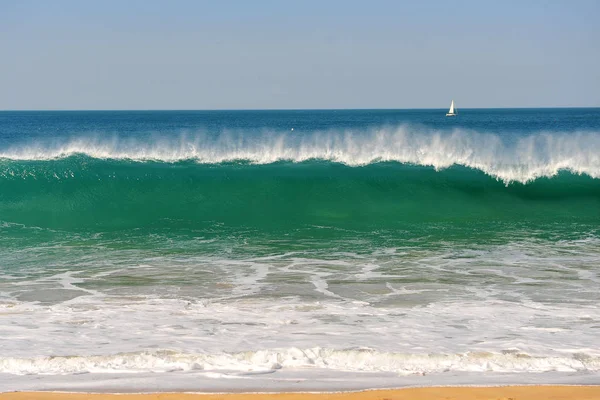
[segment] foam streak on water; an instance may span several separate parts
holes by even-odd
[[[400,375],[484,371],[510,373],[547,371],[594,373],[600,370],[600,351],[596,341],[600,318],[596,294],[600,287],[600,279],[592,267],[597,261],[598,240],[557,243],[553,254],[542,254],[539,244],[484,246],[476,250],[448,250],[436,252],[406,249],[384,249],[368,255],[349,254],[317,259],[318,254],[296,253],[239,260],[183,256],[142,259],[136,268],[121,268],[131,261],[119,252],[102,252],[103,260],[92,257],[75,270],[40,275],[34,270],[6,276],[0,288],[0,314],[12,322],[0,327],[0,336],[13,338],[3,343],[0,373],[27,374],[120,373],[186,371],[235,371],[246,373],[301,368],[317,368],[361,372],[392,372]],[[160,276],[168,268],[169,276]]]

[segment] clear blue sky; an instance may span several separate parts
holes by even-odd
[[[451,1],[279,0],[162,1],[146,0],[50,1],[0,0],[0,109],[226,109],[289,108],[446,108],[453,97],[459,107],[600,106],[600,0]]]

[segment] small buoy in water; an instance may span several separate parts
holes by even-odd
[[[294,128],[291,128],[291,131],[294,131]]]

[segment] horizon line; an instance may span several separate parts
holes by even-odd
[[[211,109],[173,108],[149,108],[145,109],[141,108],[123,109],[70,109],[66,108],[48,109],[2,109],[0,112],[130,112],[135,111],[139,112],[168,111],[190,112],[197,111],[370,111],[400,111],[423,110],[446,110],[447,107],[436,108],[416,107],[414,108],[215,108]],[[600,105],[596,106],[553,106],[531,107],[461,107],[456,109],[463,110],[498,110],[502,109],[509,110],[546,109],[591,109],[600,108]]]

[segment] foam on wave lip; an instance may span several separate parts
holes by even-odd
[[[210,135],[205,133],[183,134],[173,137],[159,136],[149,139],[89,136],[76,137],[60,142],[27,144],[0,150],[0,159],[19,160],[48,160],[64,158],[79,154],[101,159],[118,159],[136,161],[152,161],[173,162],[193,160],[199,163],[214,164],[242,160],[258,164],[266,164],[282,161],[301,162],[316,159],[340,163],[352,166],[360,166],[378,162],[396,162],[428,166],[440,169],[458,165],[480,170],[508,184],[514,181],[525,183],[540,177],[551,177],[564,170],[577,174],[586,174],[593,178],[600,178],[600,132],[569,132],[559,133],[541,132],[525,136],[513,137],[510,141],[496,134],[457,129],[451,132],[430,130],[409,125],[404,125],[394,128],[384,128],[365,131],[320,131],[293,135],[288,132],[264,132],[225,131],[217,135]]]
[[[307,349],[294,348],[215,354],[189,354],[166,350],[147,352],[124,353],[100,356],[65,356],[30,358],[0,358],[0,372],[20,375],[33,374],[124,373],[186,371],[194,370],[211,371],[232,371],[243,374],[269,373],[284,368],[319,368],[343,371],[366,372],[391,372],[403,375],[451,372],[498,372],[513,373],[518,372],[539,373],[555,371],[562,372],[600,372],[600,358],[578,353],[570,357],[535,357],[516,351],[509,350],[502,353],[474,352],[462,354],[408,354],[379,352],[372,349],[352,349],[338,350],[315,347]]]

